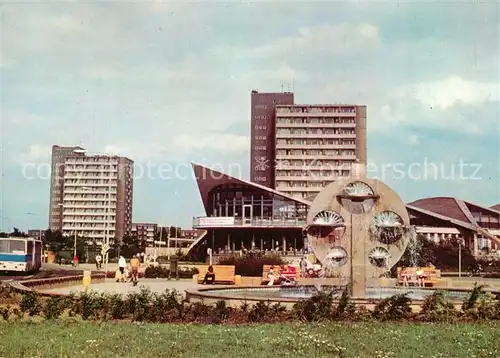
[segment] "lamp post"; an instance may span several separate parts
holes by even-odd
[[[458,268],[459,272],[458,273],[460,279],[462,272],[462,247],[463,241],[461,238],[459,241],[458,264]]]
[[[111,203],[111,195],[112,179],[111,172],[109,173],[108,182],[108,192],[106,208],[106,223],[105,246],[106,250],[105,257],[105,270],[106,274],[108,272],[109,254],[109,214]]]

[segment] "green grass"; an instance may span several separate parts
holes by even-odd
[[[222,325],[216,326],[191,325],[71,322],[58,320],[37,323],[23,322],[7,322],[0,324],[1,343],[0,348],[0,357],[141,357],[242,357],[350,357],[498,357],[497,343],[500,338],[500,323],[443,325],[401,324],[371,322],[354,324],[289,324],[234,326]]]

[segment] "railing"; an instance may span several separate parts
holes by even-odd
[[[214,262],[218,262],[220,260],[231,257],[235,255],[239,255],[252,253],[265,256],[280,256],[293,258],[296,257],[303,257],[305,253],[304,250],[288,250],[285,252],[277,250],[262,250],[259,248],[252,250],[230,250],[220,249],[215,251],[213,255]]]
[[[233,218],[232,222],[223,223],[219,223],[215,222],[212,224],[208,221],[212,218],[208,217],[197,217],[193,219],[193,228],[224,227],[239,227],[243,226],[254,227],[304,227],[306,223],[306,219],[266,219],[246,218],[248,219],[240,218]],[[202,219],[205,219],[205,223],[201,223]]]

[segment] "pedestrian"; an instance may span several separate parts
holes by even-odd
[[[97,270],[100,270],[101,268],[102,262],[102,258],[100,254],[97,254],[95,258],[96,266]]]
[[[124,277],[125,269],[127,265],[127,263],[124,257],[122,256],[120,256],[118,263],[121,280],[122,282],[124,279]]]

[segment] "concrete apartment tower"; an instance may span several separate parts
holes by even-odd
[[[250,169],[251,181],[257,184],[263,185],[270,188],[274,188],[275,182],[274,176],[275,174],[275,116],[276,112],[274,108],[278,105],[293,105],[294,101],[294,94],[289,92],[277,93],[260,93],[257,91],[251,91],[251,148]]]
[[[352,105],[276,105],[275,110],[275,156],[276,160],[274,189],[294,197],[307,198],[312,198],[316,195],[328,184],[337,179],[350,177],[353,163],[366,164],[367,158],[366,135],[366,106]]]
[[[66,158],[71,155],[83,155],[84,149],[77,146],[64,146],[52,145],[51,166],[50,198],[49,217],[49,228],[53,231],[62,230],[62,216],[63,210],[62,206],[64,179],[64,166]]]
[[[51,189],[51,210],[50,214],[52,230],[60,230],[65,235],[75,235],[82,236],[102,242],[107,238],[115,238],[120,239],[126,234],[130,234],[132,227],[133,165],[133,161],[125,157],[105,155],[86,155],[82,147],[64,154],[64,159],[59,158],[57,163],[51,165],[59,175],[59,179],[52,182]],[[58,194],[58,200],[52,203],[53,193]],[[60,217],[60,221],[53,221],[55,217]]]

